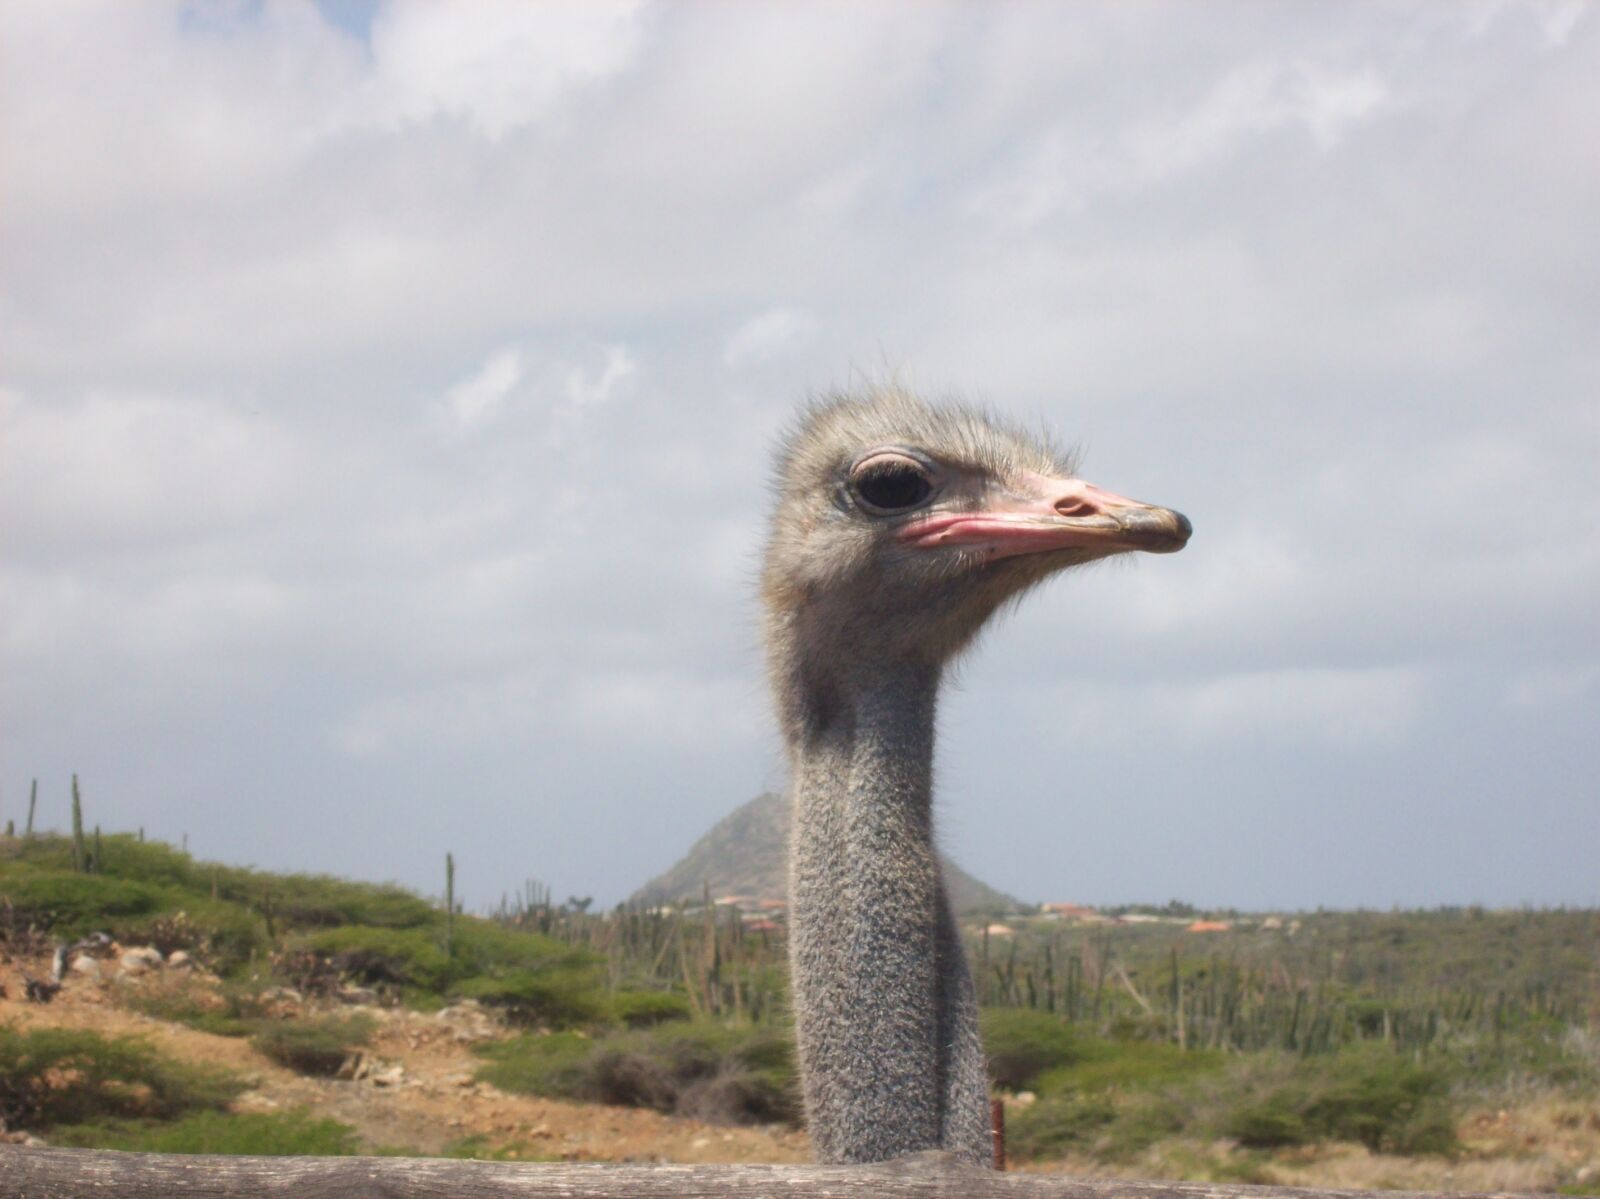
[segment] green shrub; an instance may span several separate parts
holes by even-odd
[[[1111,1101],[1103,1095],[1065,1094],[1046,1098],[1008,1114],[1006,1134],[1008,1153],[1022,1160],[1059,1156],[1072,1149],[1084,1146],[1117,1117],[1117,1111]]]
[[[1294,1104],[1286,1100],[1281,1093],[1265,1100],[1240,1107],[1228,1113],[1222,1124],[1222,1132],[1248,1148],[1266,1149],[1302,1145],[1313,1139],[1311,1131]]]
[[[57,937],[68,938],[107,928],[108,923],[119,918],[144,915],[157,911],[162,898],[156,889],[137,883],[100,875],[13,868],[0,879],[0,894],[10,901],[19,923],[49,928]]]
[[[356,1016],[347,1018],[330,1017],[316,1020],[289,1019],[268,1021],[262,1024],[250,1041],[253,1046],[271,1059],[304,1074],[327,1076],[336,1074],[348,1056],[371,1037],[374,1025],[369,1017]]]
[[[1330,1084],[1314,1094],[1302,1112],[1310,1128],[1328,1138],[1359,1141],[1371,1151],[1411,1154],[1453,1152],[1457,1147],[1454,1123],[1446,1096],[1448,1083],[1441,1069],[1412,1064],[1381,1050],[1350,1055],[1337,1066]]]
[[[1271,1148],[1330,1140],[1358,1141],[1375,1153],[1453,1153],[1458,1146],[1446,1075],[1441,1068],[1414,1064],[1379,1045],[1338,1054],[1301,1059],[1288,1069],[1269,1070],[1267,1084],[1250,1087],[1223,1112],[1215,1130],[1249,1148]]]
[[[1026,1009],[986,1009],[982,1014],[982,1035],[992,1077],[997,1087],[1015,1092],[1027,1089],[1043,1072],[1083,1060],[1086,1055],[1085,1039],[1072,1026],[1050,1013]]]
[[[145,1042],[130,1038],[108,1039],[90,1031],[65,1029],[20,1030],[0,1025],[0,1121],[10,1128],[39,1128],[110,1118],[168,1117],[197,1109],[220,1107],[241,1090],[240,1084],[227,1073],[166,1059]]]
[[[663,991],[619,991],[612,999],[612,1008],[617,1020],[629,1027],[645,1027],[669,1021],[690,1019],[691,1013],[690,1005],[684,997],[675,993]]]
[[[459,978],[496,972],[537,971],[560,968],[572,970],[591,968],[598,970],[605,959],[588,950],[572,946],[536,932],[508,928],[487,920],[458,916],[452,950]]]
[[[359,926],[346,926],[317,932],[302,938],[303,947],[329,960],[342,972],[368,986],[391,986],[437,992],[448,986],[454,973],[452,965],[432,932],[420,929],[399,929]]]
[[[559,1028],[607,1022],[612,1012],[595,971],[586,965],[579,969],[557,968],[538,971],[519,970],[503,975],[471,978],[452,987],[452,994],[502,1009],[513,1023],[524,1025],[546,1024]]]
[[[794,1119],[797,1114],[791,1044],[787,1031],[702,1021],[676,1021],[645,1029],[620,1031],[592,1040],[570,1033],[520,1037],[480,1047],[479,1052],[490,1060],[477,1077],[506,1090],[556,1097],[644,1107],[730,1124]]]
[[[526,1034],[501,1041],[476,1045],[476,1052],[490,1061],[477,1072],[477,1078],[506,1091],[560,1098],[583,1098],[586,1092],[586,1066],[594,1047],[593,1041],[574,1032],[560,1032],[542,1036]]]
[[[1089,1036],[1080,1036],[1077,1043],[1078,1060],[1043,1072],[1033,1079],[1033,1088],[1043,1095],[1069,1090],[1094,1091],[1134,1091],[1154,1089],[1219,1071],[1226,1065],[1226,1056],[1216,1050],[1186,1050],[1168,1041],[1112,1041]]]
[[[124,1121],[66,1126],[52,1130],[50,1141],[60,1146],[157,1153],[332,1156],[355,1154],[358,1150],[356,1129],[333,1119],[317,1118],[302,1110],[278,1113],[227,1113],[211,1111],[188,1114],[170,1122]]]

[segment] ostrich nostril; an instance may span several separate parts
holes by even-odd
[[[1097,507],[1083,498],[1073,497],[1057,501],[1054,507],[1058,514],[1065,517],[1084,517],[1091,516],[1097,513]]]

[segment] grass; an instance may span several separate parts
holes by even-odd
[[[369,1040],[374,1027],[371,1017],[359,1015],[350,1017],[325,1017],[317,1019],[286,1019],[263,1021],[251,1038],[251,1044],[269,1058],[300,1073],[316,1076],[331,1076],[337,1073],[351,1053]]]
[[[356,1129],[336,1120],[315,1117],[302,1110],[278,1113],[229,1113],[210,1111],[191,1113],[167,1122],[144,1120],[117,1120],[60,1127],[51,1131],[50,1143],[67,1147],[94,1148],[151,1153],[340,1156],[359,1152]]]
[[[108,1038],[86,1030],[54,1029],[21,1030],[0,1025],[0,1122],[10,1129],[42,1129],[103,1119],[161,1119],[224,1106],[243,1086],[226,1072],[184,1063],[161,1055],[149,1043],[133,1038]]]
[[[489,1060],[477,1077],[507,1091],[641,1107],[722,1123],[741,1124],[797,1120],[795,1076],[790,1038],[786,1031],[702,1020],[665,1022],[646,1029],[616,1031],[592,1040],[569,1032],[540,1036],[528,1034],[478,1048]]]

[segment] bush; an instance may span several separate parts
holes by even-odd
[[[1280,1094],[1258,1103],[1248,1104],[1229,1113],[1223,1121],[1222,1131],[1244,1147],[1265,1149],[1302,1145],[1312,1140],[1312,1134],[1301,1114]]]
[[[1045,1071],[1080,1061],[1086,1056],[1084,1039],[1072,1026],[1050,1013],[1027,1009],[987,1009],[982,1014],[982,1035],[992,1077],[997,1087],[1015,1092],[1027,1089]]]
[[[629,1027],[645,1027],[669,1021],[690,1019],[691,1008],[684,996],[664,991],[620,991],[612,998],[612,1010],[619,1021]]]
[[[506,1091],[560,1098],[582,1098],[587,1093],[586,1067],[595,1042],[573,1032],[560,1032],[542,1036],[526,1035],[478,1045],[475,1050],[490,1062],[476,1073],[478,1078]]]
[[[130,1038],[109,1039],[85,1030],[39,1029],[26,1032],[0,1025],[0,1122],[11,1128],[42,1128],[106,1118],[168,1117],[197,1109],[222,1107],[242,1087],[227,1073],[168,1060],[145,1042]]]
[[[746,1123],[796,1119],[795,1080],[790,1041],[787,1031],[704,1022],[675,1021],[644,1030],[619,1031],[592,1041],[571,1033],[539,1037],[525,1036],[481,1047],[478,1052],[491,1059],[477,1077],[503,1089],[541,1095],[651,1108],[723,1123]]]
[[[373,1028],[372,1020],[364,1015],[346,1018],[329,1017],[317,1020],[275,1020],[264,1023],[251,1039],[251,1044],[265,1055],[281,1064],[304,1074],[327,1076],[335,1075],[351,1053],[370,1038]]]
[[[333,1119],[316,1118],[304,1111],[277,1113],[227,1113],[207,1111],[189,1114],[170,1122],[122,1121],[68,1126],[52,1130],[51,1143],[61,1146],[161,1153],[334,1156],[355,1154],[358,1150],[356,1129]]]
[[[50,929],[59,937],[66,939],[107,928],[109,922],[122,917],[147,915],[160,907],[161,898],[157,890],[141,884],[98,875],[25,869],[6,871],[4,890],[19,923],[34,924]]]
[[[1114,1106],[1105,1096],[1062,1095],[1050,1097],[1007,1115],[1007,1151],[1021,1160],[1058,1156],[1073,1148],[1085,1145],[1118,1115]]]
[[[1441,1070],[1404,1062],[1382,1051],[1356,1054],[1336,1072],[1332,1085],[1307,1102],[1303,1113],[1308,1125],[1328,1138],[1359,1141],[1371,1151],[1410,1154],[1453,1152],[1458,1146],[1452,1115],[1446,1098],[1447,1080]]]
[[[1358,1141],[1372,1152],[1413,1154],[1454,1152],[1458,1147],[1446,1076],[1441,1069],[1410,1063],[1379,1045],[1327,1058],[1309,1058],[1296,1063],[1288,1076],[1245,1098],[1224,1115],[1217,1130],[1251,1148],[1271,1148],[1329,1140]]]
[[[558,1028],[607,1022],[613,1013],[593,970],[585,966],[579,969],[557,968],[537,972],[521,970],[499,976],[472,978],[452,988],[452,995],[476,1000],[503,1010],[511,1022],[527,1026],[543,1023]]]
[[[1093,1091],[1138,1091],[1162,1087],[1221,1070],[1227,1061],[1224,1054],[1214,1050],[1185,1050],[1170,1042],[1150,1041],[1109,1041],[1084,1035],[1079,1041],[1079,1060],[1043,1072],[1034,1079],[1033,1088],[1043,1095],[1068,1090]]]
[[[392,986],[436,992],[448,987],[453,974],[452,964],[432,932],[419,929],[398,929],[358,926],[346,926],[313,933],[303,939],[304,948],[328,961],[339,971],[369,986]]]
[[[220,995],[187,987],[170,987],[130,994],[120,1001],[129,1008],[160,1020],[183,1024],[196,1030],[221,1036],[240,1037],[253,1034],[266,1017],[264,1006],[255,992],[235,986],[226,987]]]

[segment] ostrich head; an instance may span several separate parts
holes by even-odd
[[[1077,477],[1072,461],[1046,441],[964,405],[929,406],[897,387],[819,401],[805,411],[780,452],[777,505],[762,573],[770,655],[782,712],[792,737],[828,717],[829,697],[849,688],[852,677],[902,665],[935,671],[967,644],[998,607],[1058,570],[1127,551],[1170,552],[1183,548],[1191,531],[1182,514],[1115,495]]]

